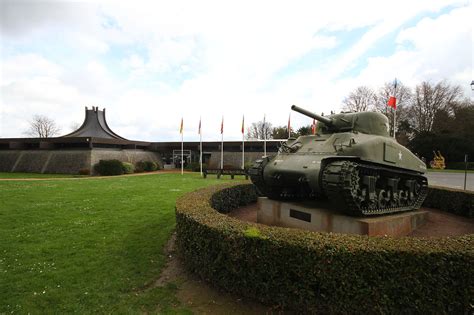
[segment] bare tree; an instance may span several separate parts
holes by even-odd
[[[35,115],[29,123],[30,124],[29,129],[25,131],[25,134],[32,137],[47,138],[52,137],[56,135],[60,132],[60,129],[55,122],[55,121],[45,116],[39,115]]]
[[[263,123],[265,122],[261,121],[259,121],[251,124],[251,126],[247,128],[247,133],[246,138],[249,139],[272,139],[273,137],[273,131],[272,124],[268,122]],[[263,136],[265,135],[266,137]]]
[[[375,106],[376,100],[376,95],[373,90],[365,86],[361,86],[349,94],[350,95],[343,100],[343,108],[344,110],[357,112],[373,110]]]
[[[277,126],[279,127],[274,127],[272,130],[272,138],[275,139],[287,139],[289,134],[288,133],[288,127],[286,126]],[[294,134],[294,132],[291,133]]]
[[[432,131],[433,123],[437,112],[443,110],[449,110],[452,104],[459,101],[463,96],[461,86],[452,86],[443,80],[435,85],[425,81],[416,86],[415,93],[410,111],[411,119],[412,117],[413,126],[417,132]]]

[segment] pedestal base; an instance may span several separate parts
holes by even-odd
[[[304,202],[292,203],[273,200],[261,196],[258,200],[257,222],[268,225],[297,228],[321,232],[329,232],[349,234],[369,235],[370,236],[380,235],[401,236],[409,234],[418,227],[424,224],[427,220],[428,212],[420,210],[372,217],[353,217],[339,213],[336,209],[331,209],[330,203],[324,202]]]

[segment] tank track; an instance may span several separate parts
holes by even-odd
[[[251,168],[249,168],[248,173],[252,182],[256,187],[259,194],[262,195],[267,196],[271,198],[276,199],[280,196],[280,191],[274,192],[267,189],[264,181],[263,174],[264,167],[265,167],[269,160],[267,156],[263,158],[255,161]]]
[[[338,208],[351,215],[375,215],[406,211],[417,209],[421,206],[428,193],[428,186],[426,177],[413,172],[385,167],[384,166],[361,163],[346,160],[344,161],[335,161],[327,164],[323,171],[322,180],[322,186],[324,191],[328,198],[336,204]]]

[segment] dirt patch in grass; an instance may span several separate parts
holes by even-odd
[[[166,246],[164,251],[167,256],[167,262],[159,278],[148,287],[163,287],[170,283],[175,283],[178,288],[176,296],[183,306],[188,309],[197,314],[264,314],[275,311],[273,308],[261,304],[229,293],[218,290],[196,276],[186,271],[182,265],[176,254],[175,245],[176,236],[174,232]]]

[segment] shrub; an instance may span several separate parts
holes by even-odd
[[[124,175],[125,174],[130,174],[134,173],[134,169],[135,169],[133,164],[131,163],[126,162],[122,162],[122,167]]]
[[[122,163],[121,161],[113,159],[114,160],[100,160],[99,163],[95,164],[94,169],[98,174],[107,176],[112,175],[119,175],[123,174]]]
[[[135,169],[136,172],[149,172],[158,170],[159,168],[158,164],[152,161],[140,161],[138,162],[137,163]]]
[[[474,217],[474,192],[447,188],[441,187],[430,186],[429,188],[428,195],[423,204],[423,206],[441,209],[444,211],[459,215],[465,216],[470,218]]]
[[[468,313],[471,306],[474,274],[473,261],[474,235],[449,238],[408,238],[374,237],[328,233],[317,233],[301,230],[266,226],[237,220],[220,213],[216,209],[223,212],[254,200],[256,195],[253,185],[224,185],[206,188],[183,196],[176,202],[177,238],[178,251],[186,268],[222,289],[259,300],[264,303],[301,313]]]
[[[90,175],[91,172],[89,168],[82,168],[84,169],[80,169],[78,173],[80,174],[78,175]]]

